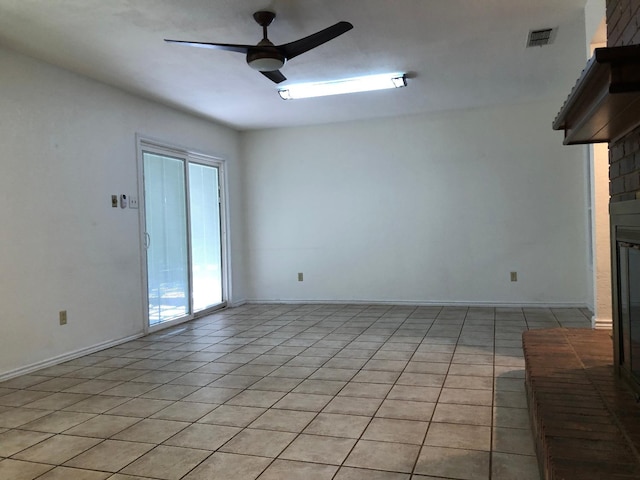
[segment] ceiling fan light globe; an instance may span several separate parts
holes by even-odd
[[[278,70],[285,64],[284,58],[276,57],[256,57],[258,58],[247,59],[247,63],[251,68],[261,72],[268,71],[273,71]]]

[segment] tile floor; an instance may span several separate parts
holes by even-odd
[[[539,480],[539,475],[530,430],[525,396],[521,334],[525,329],[556,327],[589,327],[587,312],[576,309],[427,307],[364,305],[244,305],[72,361],[0,383],[0,480],[133,480],[137,479],[194,480],[444,480]]]

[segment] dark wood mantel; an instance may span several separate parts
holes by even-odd
[[[640,125],[640,45],[602,48],[596,49],[594,55],[589,61],[553,123],[553,130],[564,130],[565,136],[564,141],[565,145],[611,142],[621,137]]]

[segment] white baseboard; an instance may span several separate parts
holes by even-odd
[[[614,329],[613,328],[613,320],[610,318],[596,318],[596,316],[592,317],[592,324],[595,329],[610,330]]]
[[[9,371],[0,373],[0,382],[22,375],[32,373],[38,370],[65,362],[87,355],[140,338],[145,334],[141,333],[124,338],[105,342],[81,349],[70,352]]]
[[[243,302],[247,304],[290,304],[294,305],[303,304],[314,304],[375,305],[393,305],[416,306],[441,306],[462,307],[527,308],[589,308],[585,303],[555,302],[556,303],[534,302],[527,303],[521,302],[490,302],[440,301],[388,300],[314,300],[284,299],[273,300],[262,299],[248,299]]]

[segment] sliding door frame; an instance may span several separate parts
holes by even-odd
[[[136,134],[139,211],[140,251],[143,318],[145,333],[150,333],[183,323],[209,314],[215,311],[226,307],[230,298],[229,247],[229,235],[226,194],[227,184],[224,159],[218,156],[194,151],[184,147],[173,145],[163,141]],[[144,184],[144,152],[184,159],[187,226],[187,242],[189,281],[189,303],[190,313],[186,316],[153,325],[149,323],[148,279],[145,194]],[[197,312],[193,313],[193,282],[191,236],[191,220],[189,170],[189,163],[209,166],[217,168],[218,172],[221,260],[221,277],[222,299],[221,303]]]

